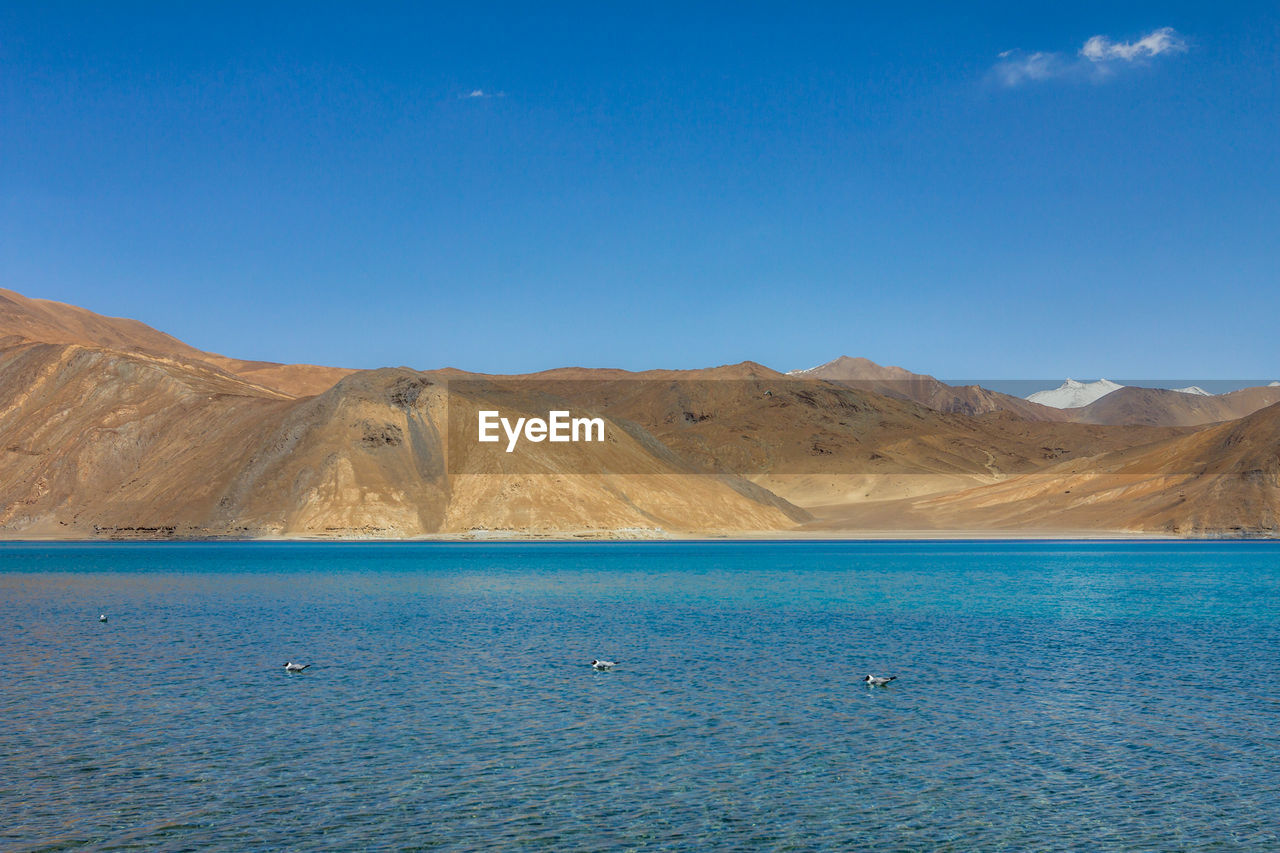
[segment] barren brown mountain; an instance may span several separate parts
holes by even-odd
[[[1141,531],[1185,535],[1275,535],[1280,409],[1274,406],[1239,420],[1206,428],[1068,423],[975,392],[964,399],[992,409],[977,415],[936,408],[942,383],[916,374],[885,381],[912,383],[935,405],[807,375],[786,375],[752,362],[702,370],[631,372],[569,368],[518,377],[483,376],[453,369],[360,371],[245,362],[201,352],[148,326],[0,291],[0,530],[10,536],[91,537],[336,537],[475,536],[858,535],[867,531]],[[581,444],[524,443],[513,450],[476,441],[478,412],[495,409],[510,417],[542,417],[555,408],[605,420],[607,441]],[[1241,410],[1261,395],[1240,395]]]
[[[1006,394],[989,390],[978,385],[952,386],[928,375],[914,373],[901,367],[880,365],[865,358],[842,356],[824,365],[788,374],[796,378],[822,379],[900,399],[910,400],[940,412],[978,415],[1000,411],[1011,412],[1026,420],[1067,421],[1072,419],[1066,412]]]
[[[919,404],[831,382],[781,374],[757,363],[745,363],[701,370],[628,373],[610,370],[603,379],[585,378],[590,372],[560,370],[520,377],[491,377],[487,380],[525,391],[535,389],[639,425],[691,465],[744,476],[795,504],[811,508],[955,491],[1019,473],[1038,470],[1057,462],[1153,442],[1178,434],[1177,430],[1109,427],[1024,420],[1006,411],[975,417],[937,412]]]
[[[103,316],[78,307],[47,300],[32,299],[0,287],[0,343],[25,340],[38,342],[70,344],[199,360],[268,388],[293,396],[307,396],[321,393],[353,370],[344,368],[240,360],[198,350],[173,337],[135,320]]]
[[[1111,425],[1198,426],[1238,419],[1280,402],[1280,387],[1256,386],[1221,395],[1205,396],[1168,390],[1128,386],[1114,391],[1086,406],[1066,411],[1075,422]]]
[[[604,473],[600,461],[566,459],[560,448],[522,453],[523,471],[506,475],[479,453],[450,462],[445,434],[447,411],[497,405],[481,396],[451,395],[429,374],[393,368],[352,374],[321,395],[297,400],[198,362],[64,344],[20,343],[0,351],[0,484],[0,526],[12,534],[83,536],[245,536],[286,535],[399,537],[419,534],[500,531],[523,535],[625,531],[642,536],[665,531],[736,531],[785,528],[808,516],[802,511],[736,477],[701,474],[616,427],[608,458],[619,474]]]
[[[1190,536],[1280,536],[1280,404],[1243,418],[1143,447],[1106,454],[1086,461],[1067,461],[1038,472],[1011,477],[997,483],[947,494],[860,507],[845,506],[818,523],[817,527],[880,526],[888,522],[917,530],[1074,531],[1116,530]]]

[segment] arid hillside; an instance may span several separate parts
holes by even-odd
[[[865,358],[841,357],[815,368],[789,373],[794,378],[821,379],[899,399],[910,400],[941,412],[974,415],[1003,411],[1013,413],[1026,420],[1059,421],[1071,420],[1069,413],[975,385],[952,386],[928,375],[914,373],[901,367],[880,365]]]
[[[1219,395],[1203,396],[1162,389],[1126,387],[1114,391],[1086,406],[1068,411],[1075,422],[1114,425],[1180,426],[1199,426],[1238,419],[1280,402],[1280,387],[1257,386]]]
[[[1061,461],[1162,440],[1179,432],[1166,429],[1112,428],[1021,419],[1006,411],[976,417],[935,411],[924,405],[827,381],[784,375],[750,362],[718,368],[663,373],[609,374],[610,378],[561,380],[562,371],[500,380],[522,388],[538,387],[591,408],[639,424],[680,457],[699,467],[742,475],[800,506],[825,505],[948,492],[1043,468]]]
[[[1067,531],[1076,533],[1101,530],[1136,531],[1171,535],[1261,537],[1280,537],[1280,408],[1278,404],[1244,418],[1142,447],[1108,453],[1088,460],[1074,460],[970,489],[913,499],[826,508],[815,527],[825,529],[900,527],[915,530],[985,530],[1007,532]]]
[[[64,344],[22,343],[0,350],[0,508],[0,528],[18,535],[186,537],[279,535],[385,537],[492,531],[526,535],[569,533],[592,535],[623,530],[642,536],[668,531],[727,532],[787,528],[808,514],[737,477],[703,474],[662,451],[659,443],[616,426],[601,459],[575,459],[543,444],[521,454],[521,472],[504,473],[491,454],[473,453],[451,461],[445,435],[449,409],[501,405],[514,411],[516,400],[454,395],[430,375],[396,368],[352,374],[321,395],[296,399],[196,362]]]
[[[353,371],[345,368],[241,360],[201,351],[136,320],[103,316],[78,307],[47,300],[30,299],[13,291],[0,288],[0,343],[23,341],[70,344],[128,352],[136,352],[201,361],[269,388],[296,397],[314,395],[322,392]]]
[[[928,377],[853,359],[838,360],[845,379],[782,373],[752,362],[698,370],[627,371],[568,368],[521,376],[486,376],[455,369],[421,372],[401,368],[361,371],[240,361],[199,351],[145,325],[2,291],[0,295],[0,533],[20,537],[200,538],[207,537],[594,537],[860,535],[870,533],[1156,533],[1164,535],[1276,536],[1280,405],[1205,427],[1196,419],[1245,413],[1277,389],[1256,389],[1216,398],[1191,398],[1192,416],[1165,392],[1124,394],[1120,425],[1068,422],[984,389],[960,389],[964,405],[939,404],[950,387]],[[478,441],[480,412],[532,420],[557,410],[600,420],[603,440],[579,443]],[[1166,414],[1145,419],[1133,413],[1158,409]]]

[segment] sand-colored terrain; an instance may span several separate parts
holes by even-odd
[[[1072,419],[1068,412],[974,385],[955,386],[944,383],[929,375],[914,373],[901,367],[880,365],[865,358],[842,356],[823,365],[791,374],[800,378],[821,379],[899,399],[909,400],[940,412],[978,415],[995,412],[1010,412],[1026,420],[1067,421]]]
[[[26,341],[73,344],[98,347],[116,351],[175,357],[203,362],[255,383],[295,397],[315,395],[322,392],[353,371],[346,368],[240,360],[202,351],[136,320],[103,316],[79,307],[46,300],[33,299],[0,287],[0,343]]]
[[[522,376],[483,376],[454,369],[361,371],[241,361],[197,350],[142,324],[0,291],[0,534],[9,537],[94,538],[312,537],[320,538],[493,537],[636,538],[706,536],[1152,535],[1280,536],[1280,404],[1257,410],[1277,388],[1204,399],[1168,392],[1128,394],[1114,402],[1120,424],[1072,422],[1056,411],[981,389],[953,389],[928,377],[849,358],[825,366],[845,378],[781,373],[752,362],[700,370],[633,372],[569,368]],[[476,441],[478,412],[495,409],[513,417],[538,417],[556,409],[603,419],[608,440],[596,443],[522,443],[516,451]]]
[[[1086,406],[1070,410],[1072,420],[1081,423],[1117,425],[1178,426],[1200,426],[1238,419],[1280,402],[1280,387],[1256,386],[1220,395],[1202,396],[1163,389],[1126,387],[1114,391]]]
[[[974,385],[952,386],[927,375],[914,373],[899,367],[879,365],[867,359],[843,356],[825,364],[789,375],[812,379],[821,379],[899,399],[910,400],[940,412],[979,415],[996,412],[1009,412],[1025,420],[1081,423],[1111,426],[1127,425],[1148,426],[1201,426],[1241,418],[1280,401],[1280,386],[1258,386],[1218,395],[1204,396],[1157,388],[1123,387],[1085,406],[1069,409],[1057,409]]]
[[[0,525],[11,534],[42,536],[186,537],[241,536],[393,537],[497,530],[531,534],[614,530],[706,532],[786,528],[808,515],[749,483],[728,476],[702,474],[618,430],[607,454],[616,475],[591,460],[568,459],[559,447],[521,456],[522,471],[506,473],[483,453],[450,462],[445,436],[449,407],[498,405],[483,398],[464,402],[429,375],[396,368],[352,374],[321,395],[295,399],[199,364],[74,345],[27,343],[0,350],[0,432],[4,441],[0,472],[4,488]]]

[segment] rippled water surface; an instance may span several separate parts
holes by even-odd
[[[7,849],[612,849],[1139,850],[1280,849],[1280,548],[1274,544],[849,543],[526,545],[0,545],[0,847]],[[900,676],[888,689],[869,689],[859,681],[867,672]],[[587,664],[595,656],[619,661],[617,671],[596,673]],[[302,675],[283,672],[289,659],[313,663]]]

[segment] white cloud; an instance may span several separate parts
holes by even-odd
[[[1172,27],[1165,27],[1152,32],[1135,42],[1114,42],[1102,35],[1096,35],[1088,39],[1079,52],[1081,56],[1095,63],[1113,60],[1131,62],[1137,59],[1157,56],[1163,53],[1174,53],[1183,52],[1188,48],[1185,41]]]
[[[1029,82],[1044,80],[1059,75],[1062,69],[1062,60],[1058,54],[1038,52],[1028,54],[1020,51],[1006,51],[1000,54],[1001,61],[993,68],[998,80],[1005,86],[1013,87]]]
[[[505,92],[500,91],[496,92],[492,92],[477,88],[465,94],[457,96],[463,99],[478,99],[501,98],[505,97]]]
[[[1011,88],[1031,83],[1060,78],[1108,79],[1118,68],[1166,54],[1182,53],[1188,49],[1186,40],[1170,26],[1152,31],[1134,42],[1117,42],[1104,35],[1096,35],[1089,38],[1074,57],[1057,52],[1027,52],[1019,50],[1004,51],[992,69],[993,78],[1003,86]]]

